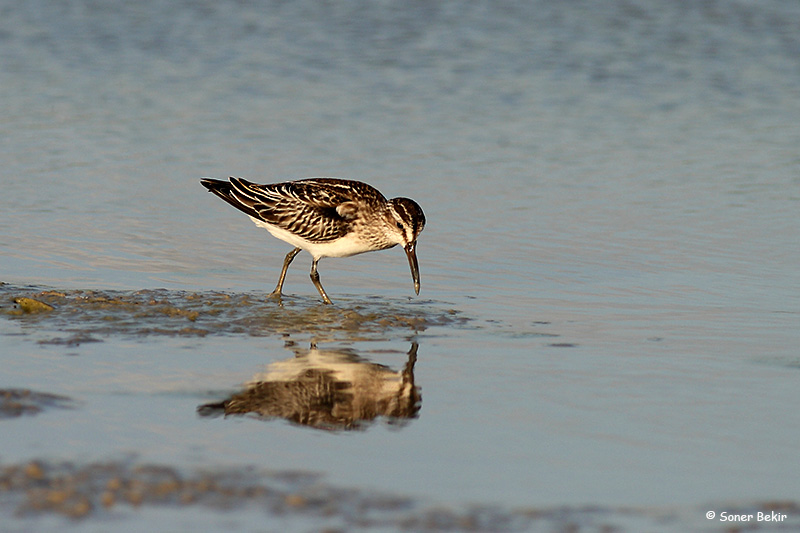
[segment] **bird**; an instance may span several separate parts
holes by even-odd
[[[323,430],[355,430],[364,429],[381,416],[390,424],[401,425],[418,417],[422,401],[420,388],[415,383],[414,369],[417,359],[418,343],[413,342],[407,354],[408,359],[401,371],[395,371],[386,366],[361,357],[351,349],[318,349],[313,342],[309,350],[293,347],[294,355],[288,359],[271,363],[264,372],[258,373],[238,392],[221,401],[198,406],[197,411],[202,416],[241,416],[250,414],[262,419],[283,418],[297,424]]]
[[[416,253],[417,240],[427,221],[421,207],[412,199],[401,197],[387,199],[374,187],[359,181],[327,177],[309,178],[270,184],[259,184],[231,176],[228,181],[202,177],[201,182],[209,191],[249,216],[257,226],[265,228],[270,234],[294,247],[285,257],[277,286],[269,296],[281,300],[284,281],[289,266],[300,251],[306,250],[312,257],[310,277],[325,304],[332,303],[320,281],[317,266],[322,257],[346,257],[367,252],[388,249],[402,244],[409,262],[415,293],[419,295],[420,285],[419,269]]]

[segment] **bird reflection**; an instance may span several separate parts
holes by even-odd
[[[265,372],[257,375],[238,393],[221,402],[198,406],[198,413],[202,416],[250,415],[265,419],[282,418],[294,423],[319,429],[336,430],[364,429],[380,417],[384,417],[389,424],[402,425],[417,417],[421,406],[420,390],[413,381],[418,345],[415,341],[408,352],[408,359],[402,371],[397,372],[384,365],[371,362],[349,349],[320,349],[313,345],[307,350],[295,349],[295,357],[270,364]]]

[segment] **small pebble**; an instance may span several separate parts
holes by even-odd
[[[115,503],[116,498],[112,492],[106,490],[101,494],[100,499],[101,504],[105,507],[108,508],[112,507]]]
[[[306,498],[301,495],[297,494],[290,494],[285,497],[285,503],[292,507],[300,507],[305,506],[307,502]]]
[[[38,462],[33,461],[27,464],[24,471],[26,476],[31,479],[38,480],[42,479],[44,476],[44,472],[41,466]]]
[[[70,507],[65,510],[67,515],[73,518],[80,518],[84,517],[90,513],[92,509],[91,503],[86,497],[82,497]]]

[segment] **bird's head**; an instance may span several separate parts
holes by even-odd
[[[416,240],[424,228],[426,220],[421,207],[411,199],[401,197],[390,199],[388,206],[388,219],[390,230],[395,238],[397,243],[403,245],[409,261],[416,294],[419,294],[420,284],[419,271],[416,253]]]

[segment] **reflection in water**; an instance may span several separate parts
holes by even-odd
[[[362,429],[382,415],[391,424],[398,424],[417,417],[421,406],[421,395],[413,379],[418,346],[415,341],[408,352],[408,359],[402,371],[396,372],[383,365],[371,362],[348,349],[324,350],[312,345],[309,350],[295,349],[295,357],[270,364],[266,372],[255,376],[242,391],[221,402],[198,406],[198,413],[203,416],[252,414],[266,419],[281,417],[294,423],[321,429],[337,430]]]

